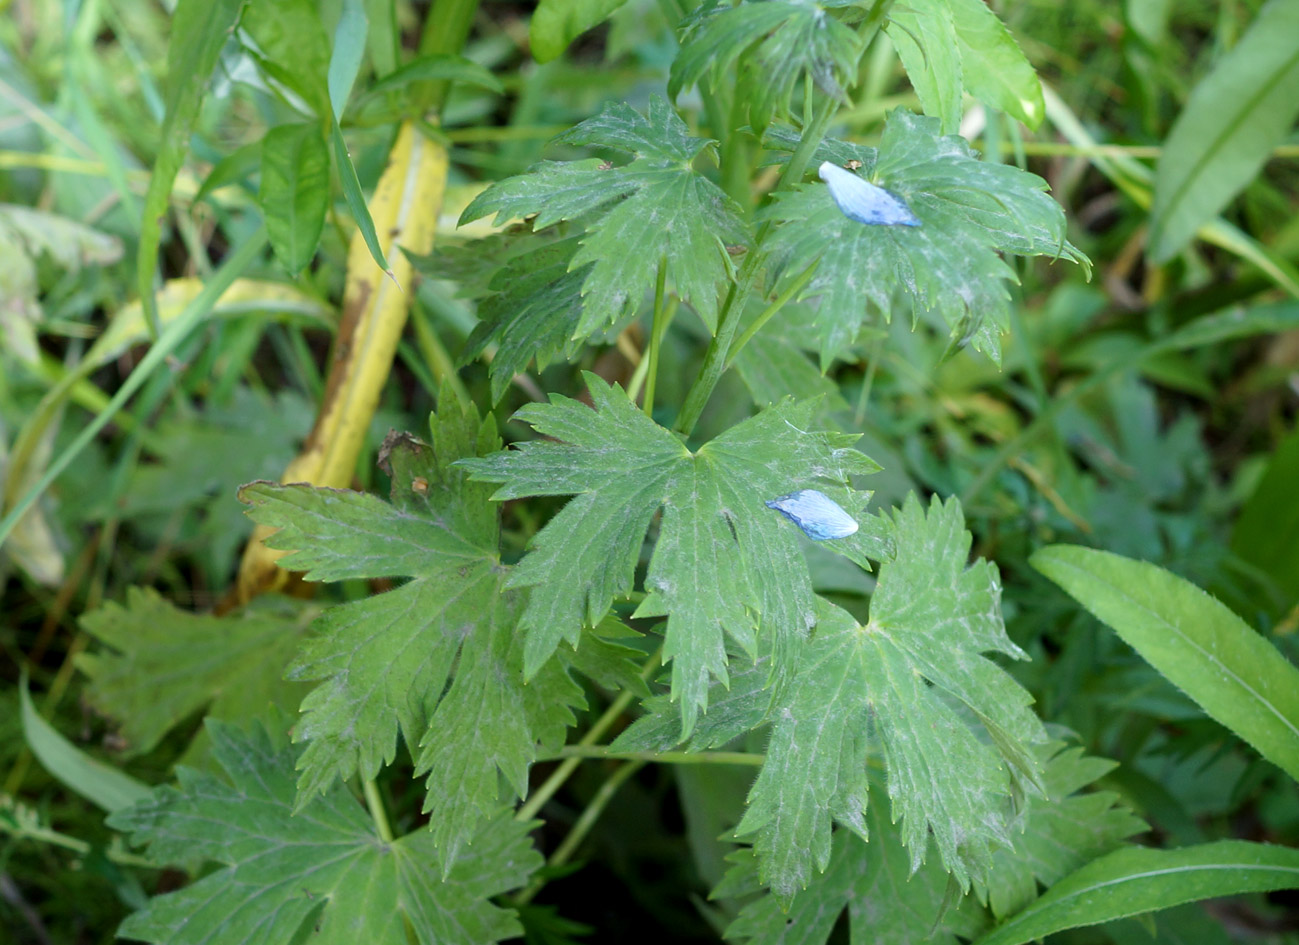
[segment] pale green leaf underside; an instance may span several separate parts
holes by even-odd
[[[484,825],[472,844],[457,856],[444,877],[438,875],[431,833],[423,830],[384,844],[364,809],[346,788],[335,786],[294,815],[294,749],[276,747],[260,727],[248,735],[219,723],[208,723],[216,757],[230,781],[186,769],[180,770],[180,788],[158,787],[149,800],[111,816],[111,827],[132,833],[134,843],[149,843],[151,858],[160,863],[218,863],[222,868],[178,891],[158,896],[128,918],[119,931],[122,936],[162,945],[196,945],[218,941],[226,945],[289,945],[306,935],[322,945],[348,945],[358,942],[407,945],[407,924],[423,945],[477,945],[521,934],[512,913],[493,904],[489,898],[521,885],[542,862],[525,837],[528,826],[503,815]]]
[[[1154,565],[1087,548],[1059,545],[1040,549],[1031,559],[1032,565],[1063,588],[1099,619],[1110,626],[1155,668],[1194,700],[1211,716],[1255,747],[1264,757],[1299,779],[1299,670],[1272,645],[1223,604],[1188,581]]]

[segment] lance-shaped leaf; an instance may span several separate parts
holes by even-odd
[[[916,310],[930,312],[945,322],[955,342],[969,343],[999,361],[1000,337],[1008,322],[1009,284],[1017,278],[999,254],[1062,256],[1086,266],[1088,259],[1065,239],[1065,219],[1061,207],[1047,195],[1043,179],[1012,166],[982,162],[961,136],[939,134],[939,120],[896,109],[888,118],[879,151],[830,140],[820,147],[813,162],[861,160],[860,175],[901,197],[921,222],[920,226],[872,226],[851,220],[838,209],[824,184],[804,184],[777,196],[768,213],[779,225],[770,240],[773,255],[787,276],[795,278],[820,261],[802,296],[820,298],[822,366],[846,349],[855,337],[870,304],[887,316],[897,295],[909,296]],[[780,146],[790,139],[772,136],[773,145]]]
[[[222,867],[187,887],[154,898],[125,921],[118,934],[136,940],[171,945],[219,942],[231,945],[283,945],[308,939],[326,945],[360,942],[405,945],[410,931],[422,945],[476,945],[522,934],[512,912],[494,905],[489,898],[521,885],[543,863],[527,841],[528,825],[500,815],[475,835],[473,845],[455,857],[445,877],[437,875],[433,835],[422,830],[386,843],[377,836],[373,821],[348,790],[337,784],[294,816],[294,748],[276,744],[260,726],[247,735],[222,723],[208,722],[214,754],[229,780],[181,767],[179,788],[159,787],[147,800],[110,816],[109,826],[131,833],[134,843],[148,843],[151,860],[195,866],[213,861]]]
[[[394,758],[399,730],[416,756],[418,772],[429,772],[426,805],[434,840],[448,869],[459,848],[500,801],[499,770],[516,794],[522,794],[539,743],[555,750],[583,695],[559,663],[552,663],[525,687],[522,674],[522,641],[515,627],[522,595],[506,592],[497,559],[498,521],[485,486],[472,483],[453,464],[458,458],[486,453],[500,445],[492,420],[483,423],[444,386],[429,446],[403,434],[385,443],[384,460],[393,471],[391,504],[369,494],[297,485],[255,483],[240,490],[254,520],[280,529],[268,543],[294,552],[280,559],[286,567],[303,570],[309,580],[410,578],[395,590],[325,610],[289,672],[290,678],[324,681],[305,698],[294,738],[308,743],[299,761],[300,808],[337,779],[356,773],[369,779]]]
[[[564,397],[524,407],[517,415],[541,434],[563,442],[532,441],[487,458],[462,461],[476,479],[502,483],[494,499],[554,494],[575,496],[534,539],[532,548],[510,578],[509,586],[533,588],[522,623],[527,633],[525,668],[536,673],[563,639],[576,646],[583,625],[594,626],[608,611],[614,597],[630,592],[645,533],[659,508],[664,514],[646,580],[647,595],[636,614],[644,616],[668,615],[664,656],[672,661],[672,695],[681,705],[684,735],[689,735],[698,712],[706,709],[709,677],[727,681],[726,634],[752,655],[758,649],[755,631],[761,628],[763,652],[775,652],[775,672],[781,672],[784,655],[812,624],[812,591],[795,533],[764,501],[804,487],[818,487],[857,509],[844,485],[850,475],[873,472],[879,467],[849,446],[857,436],[808,431],[816,403],[783,403],[743,422],[692,453],[678,438],[641,413],[621,390],[588,373],[587,381],[594,409]]]
[[[689,302],[711,327],[715,325],[720,284],[729,276],[727,245],[749,243],[738,207],[720,188],[692,169],[692,162],[713,142],[693,136],[665,100],[654,97],[645,116],[619,102],[556,138],[556,143],[597,147],[633,155],[633,161],[620,167],[596,159],[538,164],[525,174],[499,182],[477,196],[460,217],[461,225],[494,213],[498,221],[535,214],[534,227],[540,229],[558,221],[584,218],[588,231],[569,266],[572,271],[591,264],[582,284],[584,308],[572,337],[580,339],[636,309],[655,281],[660,261],[665,260],[667,275],[678,295]]]
[[[846,102],[843,86],[853,80],[862,46],[855,32],[828,11],[836,8],[856,13],[854,0],[823,0],[815,3],[802,0],[765,0],[732,5],[721,0],[708,0],[683,21],[682,49],[672,64],[669,93],[674,99],[680,92],[706,78],[718,83],[723,76],[736,75],[741,98],[748,103],[750,123],[761,132],[775,116],[788,117],[793,90],[801,86],[805,72],[824,93]]]
[[[868,743],[878,744],[885,763],[893,812],[914,868],[920,868],[931,836],[945,866],[965,889],[974,880],[985,881],[995,847],[1008,846],[1009,804],[1016,781],[1037,782],[1036,762],[1028,746],[1046,737],[1030,707],[1031,696],[983,653],[1024,656],[1006,635],[999,608],[1000,586],[994,566],[983,560],[966,567],[971,541],[955,501],[925,510],[912,495],[894,520],[895,555],[882,564],[868,622],[863,626],[843,610],[821,601],[815,635],[803,647],[802,658],[774,720],[767,756],[736,833],[754,835],[763,879],[784,903],[809,883],[812,865],[824,871],[831,853],[831,825],[835,821],[866,838]]]

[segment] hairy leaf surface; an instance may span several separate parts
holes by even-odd
[[[604,148],[633,155],[632,162],[618,167],[596,159],[538,164],[525,174],[499,182],[475,198],[460,217],[461,225],[494,213],[498,223],[515,216],[537,215],[533,224],[538,230],[561,220],[583,219],[588,231],[568,266],[572,271],[591,265],[582,282],[583,311],[571,338],[582,339],[634,309],[653,286],[661,259],[676,293],[689,302],[710,326],[715,326],[719,286],[729,273],[728,244],[747,244],[749,240],[737,206],[720,188],[692,169],[692,163],[712,142],[694,137],[664,99],[654,97],[645,116],[618,102],[556,138],[556,143]]]
[[[939,120],[896,109],[888,118],[879,151],[827,139],[812,162],[861,160],[863,176],[901,196],[922,223],[921,227],[871,226],[848,219],[836,206],[824,184],[804,184],[777,196],[768,213],[779,224],[770,241],[773,255],[787,277],[796,277],[819,260],[819,266],[802,295],[820,298],[822,363],[824,367],[854,340],[869,304],[888,316],[897,297],[909,298],[916,310],[933,313],[947,325],[954,342],[968,343],[999,361],[1000,337],[1008,322],[1009,284],[1017,278],[999,254],[1061,256],[1087,266],[1086,257],[1066,240],[1064,213],[1047,194],[1044,180],[1015,167],[981,161],[961,136],[939,134]],[[773,146],[782,146],[787,139],[773,136]]]
[[[983,653],[1024,656],[1006,635],[999,608],[1000,586],[994,566],[983,560],[966,567],[971,542],[958,503],[933,504],[927,513],[913,496],[895,516],[895,554],[881,566],[868,623],[861,625],[848,613],[824,601],[818,604],[816,633],[803,647],[802,658],[782,704],[776,708],[767,756],[736,833],[754,835],[763,879],[784,903],[809,883],[813,866],[823,871],[829,862],[833,821],[867,838],[867,750],[877,745],[885,764],[893,813],[915,869],[922,865],[931,837],[942,861],[962,887],[987,879],[993,849],[1007,845],[1013,780],[1037,783],[1037,766],[1029,746],[1046,738],[1041,724],[1029,707],[1032,697]]]
[[[522,674],[522,642],[516,626],[524,595],[503,588],[504,571],[497,564],[498,521],[486,487],[469,482],[452,464],[459,458],[489,452],[500,444],[492,420],[481,424],[473,407],[462,407],[444,386],[428,446],[405,434],[388,440],[383,457],[393,470],[392,503],[368,494],[307,486],[254,483],[240,491],[256,521],[280,528],[268,543],[294,552],[282,559],[286,567],[305,570],[308,580],[410,578],[394,590],[325,610],[289,672],[290,678],[324,681],[304,699],[295,738],[308,743],[300,759],[299,807],[336,780],[357,773],[369,779],[394,758],[400,731],[429,781],[425,809],[445,866],[499,802],[499,770],[516,794],[522,794],[538,742],[556,749],[583,696],[560,663],[551,663],[525,687]]]
[[[191,866],[213,861],[222,867],[183,889],[156,897],[126,920],[118,932],[124,937],[168,945],[219,942],[229,945],[288,945],[308,938],[323,945],[363,942],[406,945],[408,927],[424,945],[477,945],[522,934],[512,913],[493,904],[489,898],[521,885],[543,863],[527,841],[528,826],[501,814],[475,832],[474,844],[456,856],[444,877],[437,874],[433,834],[422,830],[386,843],[377,836],[374,824],[350,792],[337,784],[294,815],[294,748],[277,745],[261,727],[246,734],[217,721],[208,723],[215,753],[229,780],[182,767],[179,788],[159,787],[148,800],[112,815],[109,826],[131,833],[135,843],[147,843],[152,860]]]
[[[577,646],[582,626],[600,622],[616,596],[630,592],[645,533],[659,508],[664,512],[638,616],[668,616],[664,656],[672,662],[672,695],[680,702],[685,734],[689,735],[698,712],[706,709],[709,678],[727,681],[726,635],[752,655],[760,649],[755,631],[761,630],[763,652],[777,651],[776,662],[812,624],[812,591],[795,536],[763,502],[802,487],[844,490],[849,475],[876,471],[875,463],[848,446],[857,436],[808,430],[815,403],[782,403],[742,423],[692,453],[680,439],[642,414],[619,389],[588,373],[587,381],[594,409],[564,397],[524,407],[517,415],[541,434],[562,442],[532,441],[487,458],[462,461],[476,479],[501,483],[496,500],[541,495],[576,496],[534,537],[532,548],[510,578],[509,586],[533,588],[522,625],[527,631],[525,668],[530,675],[544,665],[562,639]]]
[[[784,909],[779,897],[765,893],[747,904],[726,931],[727,939],[758,945],[823,945],[828,941],[842,913],[847,910],[851,941],[879,945],[956,945],[958,934],[967,938],[981,929],[977,915],[971,910],[946,910],[948,878],[938,861],[930,861],[913,873],[910,857],[901,842],[898,829],[878,805],[866,813],[870,829],[870,843],[844,829],[835,833],[828,867]],[[758,862],[749,849],[728,856],[733,865],[712,897],[744,895],[762,891],[758,876]]]
[[[1075,794],[1116,767],[1115,761],[1084,755],[1082,747],[1063,748],[1059,741],[1037,746],[1035,753],[1041,761],[1046,795],[1029,797],[1013,836],[1014,848],[995,850],[988,899],[994,914],[1000,919],[1028,905],[1037,895],[1038,882],[1047,888],[1084,864],[1119,847],[1123,840],[1147,829],[1146,824],[1125,807],[1118,805],[1118,796],[1109,790]]]

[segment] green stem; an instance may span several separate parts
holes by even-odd
[[[856,424],[860,426],[864,423],[874,378],[879,362],[882,349],[883,339],[876,339],[871,348],[855,415]]]
[[[643,408],[645,415],[652,418],[661,341],[664,328],[667,257],[663,255],[659,262],[656,282],[652,325],[648,356],[648,376],[646,381]]]
[[[472,26],[478,7],[478,0],[434,0],[425,23],[419,47],[419,55],[457,55],[461,53]],[[417,115],[425,115],[432,112],[440,115],[452,84],[450,80],[432,80],[420,83],[414,88],[411,99]]]
[[[810,282],[819,264],[818,259],[785,289],[777,299],[770,304],[733,344],[726,360],[726,366],[729,367],[737,355],[760,329]]]
[[[392,843],[394,838],[384,805],[376,784],[373,779],[363,779],[363,792],[369,812],[375,824],[378,835],[384,843]]]
[[[635,761],[619,767],[601,786],[565,838],[550,857],[547,864],[552,869],[561,866],[569,859],[594,825],[621,785],[645,765],[645,761]],[[514,899],[514,905],[526,905],[543,887],[548,879],[538,876]]]
[[[765,758],[764,754],[743,752],[673,751],[658,752],[650,751],[636,751],[622,752],[612,751],[604,746],[573,745],[561,748],[557,757],[570,758],[595,758],[675,764],[717,764],[751,766],[761,766]]]
[[[567,757],[516,812],[515,821],[530,821],[559,789],[581,762],[581,757]],[[623,690],[579,742],[578,746],[593,746],[630,705],[634,695],[630,690]],[[646,681],[659,666],[662,648],[646,662],[639,675]]]
[[[766,263],[765,241],[772,227],[771,221],[766,221],[758,229],[753,250],[747,255],[735,282],[731,285],[719,316],[717,332],[711,341],[699,374],[689,390],[674,429],[687,437],[691,433],[728,363],[730,350],[744,309]],[[776,190],[786,190],[802,178],[838,109],[838,103],[829,97],[814,113],[813,120],[803,128],[799,145],[782,171]],[[883,25],[894,0],[875,0],[866,18],[858,28],[863,50],[868,48]]]

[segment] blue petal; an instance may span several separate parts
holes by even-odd
[[[841,507],[831,499],[819,491],[807,489],[766,501],[766,506],[778,511],[792,521],[811,539],[821,541],[847,537],[858,531],[858,523]]]
[[[832,197],[839,208],[848,218],[864,224],[879,225],[921,226],[921,222],[913,213],[902,198],[827,160],[820,165],[819,176],[827,183]]]

